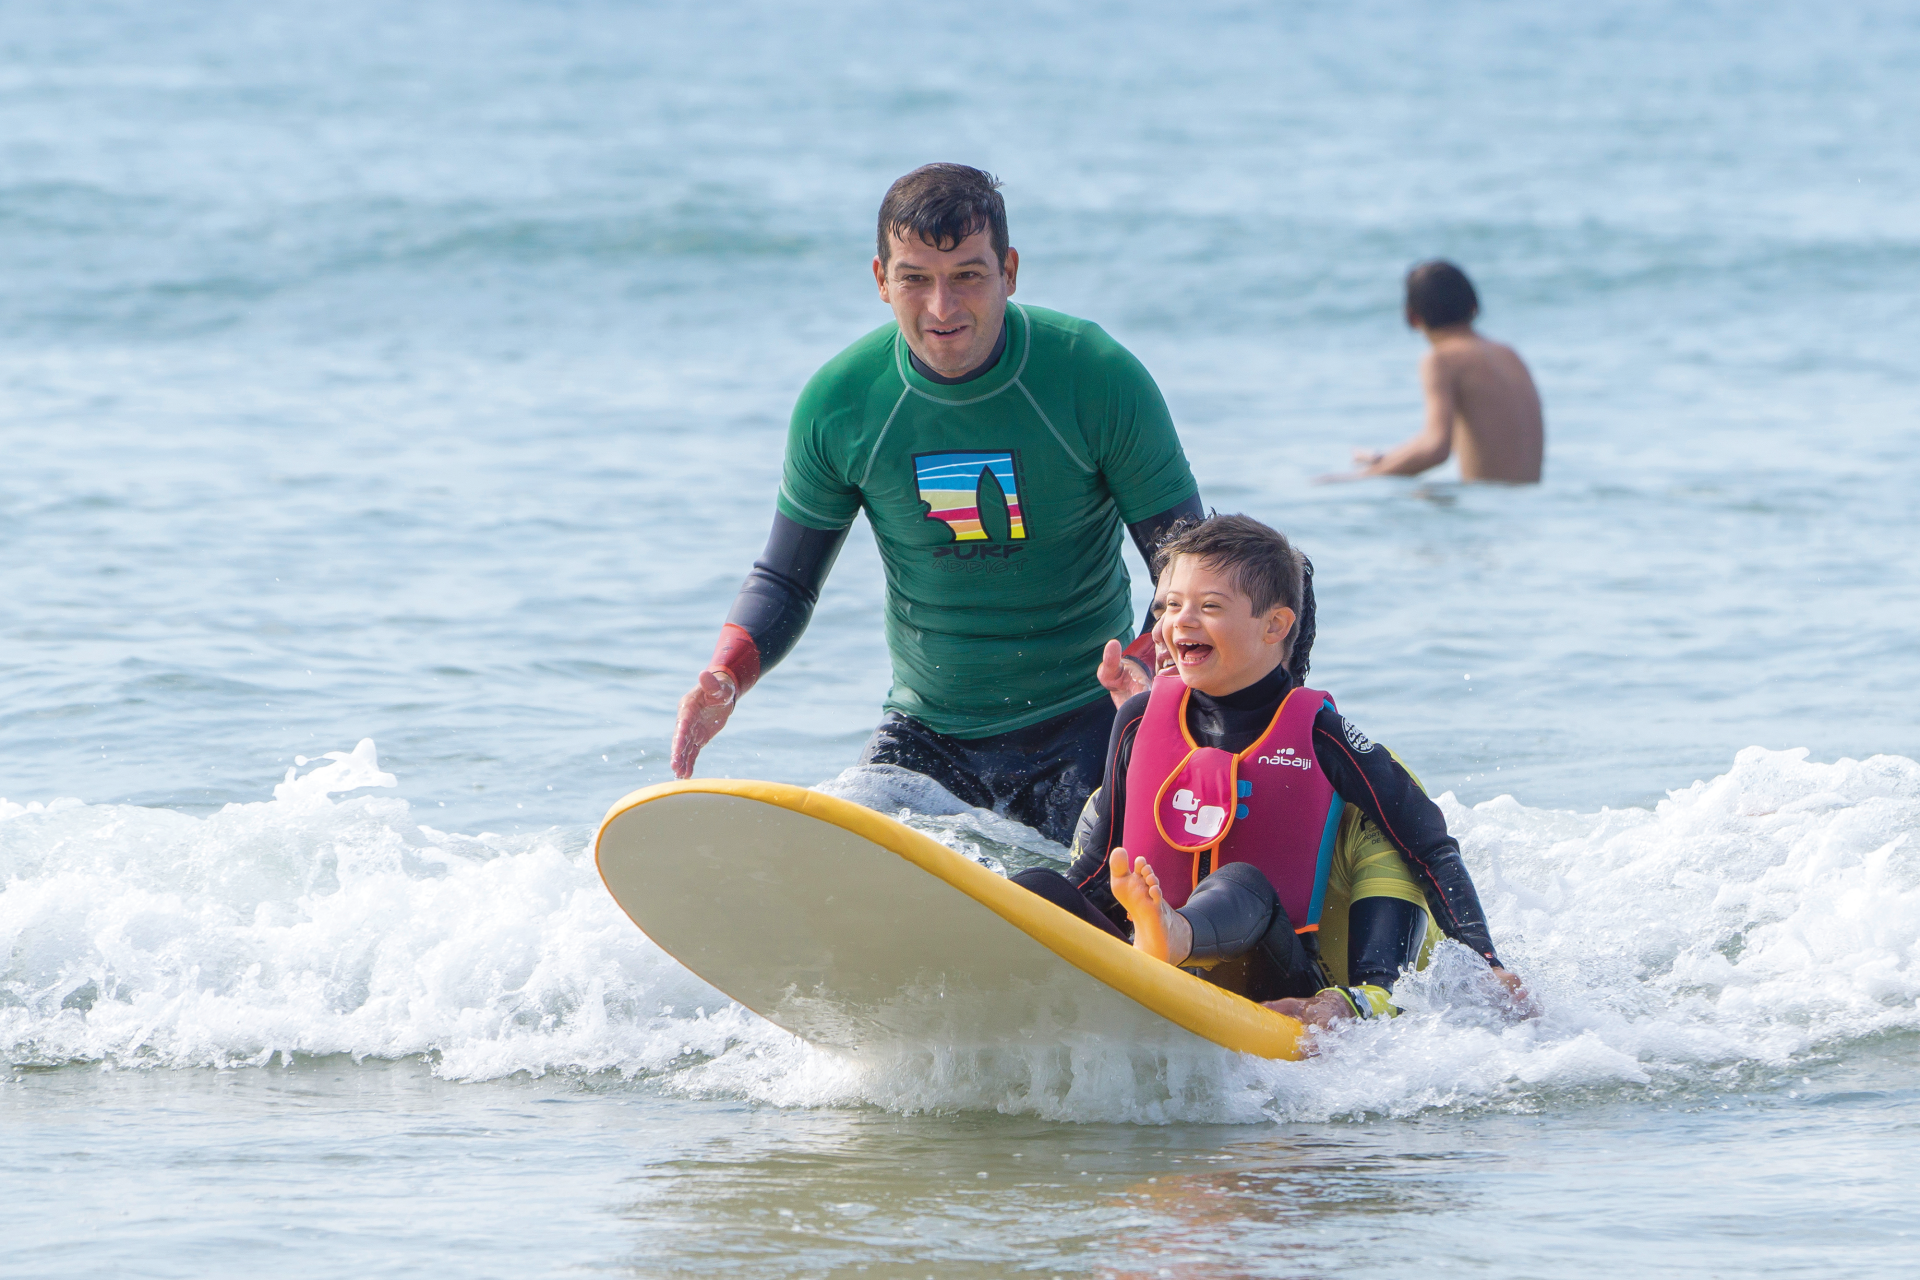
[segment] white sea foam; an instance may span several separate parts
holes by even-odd
[[[1002,874],[1032,866],[1065,866],[1070,851],[1032,828],[987,809],[970,806],[924,775],[893,765],[860,765],[848,769],[813,789],[894,816],[934,835],[948,846]]]
[[[472,1079],[544,1071],[618,1072],[673,1091],[744,1096],[782,1105],[874,1104],[897,1109],[997,1109],[1063,1119],[1259,1121],[1495,1103],[1535,1107],[1560,1090],[1682,1087],[1726,1070],[1768,1069],[1872,1035],[1920,1028],[1920,765],[1897,756],[1819,764],[1799,752],[1742,751],[1727,775],[1677,791],[1655,808],[1581,814],[1530,809],[1507,797],[1469,808],[1441,799],[1486,900],[1503,953],[1537,990],[1546,1013],[1525,1023],[1502,1017],[1479,962],[1462,948],[1442,947],[1431,970],[1401,982],[1402,1019],[1333,1034],[1317,1060],[1273,1064],[1203,1047],[1173,1056],[1084,1041],[992,1054],[925,1044],[849,1058],[814,1050],[733,1005],[658,951],[619,912],[598,882],[582,830],[509,838],[447,834],[415,822],[404,800],[349,792],[392,784],[369,741],[302,775],[292,770],[268,802],[232,805],[206,818],[135,806],[0,802],[0,1039],[12,1061],[181,1066],[268,1064],[277,1054],[428,1055],[445,1076]],[[917,809],[913,822],[983,861],[1056,859],[1060,851],[1000,818],[869,772],[852,771],[822,788],[886,809]]]

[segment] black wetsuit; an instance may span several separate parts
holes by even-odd
[[[860,763],[896,765],[930,777],[967,804],[995,810],[1035,828],[1058,843],[1067,844],[1088,794],[1099,784],[1115,716],[1111,701],[1105,694],[1078,708],[1010,732],[966,739],[937,731],[913,717],[889,710],[863,749]],[[824,580],[844,542],[848,530],[815,530],[776,512],[766,547],[742,586],[726,621],[746,631],[758,652],[758,674],[763,674],[786,656],[805,629]],[[1145,561],[1151,564],[1152,549],[1173,522],[1204,513],[1197,495],[1126,527]],[[943,378],[909,354],[915,373],[943,385],[963,383],[983,375],[999,361],[1007,337],[1004,325],[999,344],[981,366],[960,378]]]
[[[1316,762],[1339,795],[1360,810],[1402,854],[1444,932],[1499,965],[1484,913],[1444,817],[1407,770],[1334,711],[1323,708],[1316,716],[1313,735]],[[1203,879],[1180,911],[1195,926],[1194,960],[1247,955],[1251,962],[1249,995],[1259,999],[1311,994],[1326,984],[1309,936],[1296,935],[1272,887],[1256,868],[1236,862]],[[1039,868],[1014,877],[1018,882],[1097,925],[1125,938],[1129,920],[1109,887],[1108,857],[1115,846],[1124,846],[1125,786],[1132,745],[1150,696],[1144,693],[1131,698],[1115,718],[1103,785],[1085,808],[1075,839],[1076,857],[1066,876]],[[1394,898],[1363,898],[1353,904],[1349,917],[1348,980],[1390,988],[1394,977],[1416,957],[1426,924],[1416,906]],[[1230,751],[1245,750],[1265,731],[1280,703],[1296,683],[1283,667],[1233,695],[1214,697],[1194,691],[1188,701],[1187,724],[1197,743]]]

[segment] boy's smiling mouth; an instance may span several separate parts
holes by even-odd
[[[1194,666],[1204,662],[1213,654],[1214,646],[1203,642],[1175,641],[1175,652],[1177,661],[1183,666]]]

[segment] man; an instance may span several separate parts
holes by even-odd
[[[1462,480],[1520,484],[1540,482],[1544,447],[1541,402],[1528,370],[1514,349],[1477,334],[1472,323],[1479,310],[1477,295],[1466,275],[1453,263],[1437,260],[1416,265],[1406,278],[1406,324],[1423,332],[1431,345],[1420,370],[1426,401],[1425,426],[1414,438],[1388,451],[1355,450],[1356,472],[1323,477],[1326,482],[1384,475],[1416,475],[1445,461],[1457,444]]]
[[[1131,639],[1129,581],[1121,556],[1123,522],[1146,558],[1154,541],[1178,519],[1200,514],[1196,488],[1163,399],[1139,361],[1092,323],[1011,302],[1019,271],[996,178],[964,165],[934,163],[894,182],[880,208],[873,279],[896,319],[851,345],[810,379],[793,412],[772,533],[735,603],[710,662],[681,703],[671,759],[677,777],[690,777],[698,752],[723,728],[737,700],[797,642],[854,515],[864,510],[876,536],[887,580],[887,634],[894,676],[883,719],[863,751],[862,763],[897,765],[931,777],[966,803],[996,809],[1064,844],[1102,769],[1114,707],[1101,683],[1128,684],[1111,656],[1096,679],[1107,641]]]

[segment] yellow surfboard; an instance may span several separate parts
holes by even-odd
[[[1200,1040],[1266,1058],[1297,1059],[1301,1024],[1136,950],[889,816],[797,786],[757,781],[696,780],[661,784],[632,793],[613,806],[596,834],[596,864],[612,896],[649,938],[695,974],[742,1005],[810,1042],[846,1050],[905,1041],[971,1048],[1039,1044],[1085,1034],[1169,1047]]]

